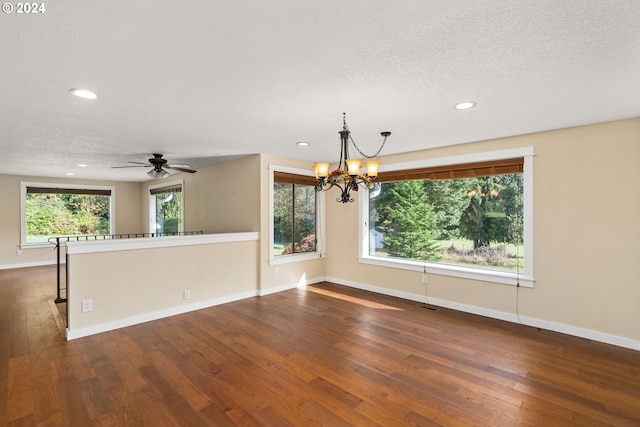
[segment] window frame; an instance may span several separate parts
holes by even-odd
[[[73,190],[104,190],[110,192],[109,207],[109,234],[115,234],[115,196],[116,190],[114,186],[101,186],[77,184],[32,182],[20,181],[20,188],[21,231],[20,240],[20,249],[31,249],[36,248],[51,247],[51,243],[44,243],[40,242],[32,243],[27,242],[26,205],[26,201],[27,187],[34,187],[60,189]]]
[[[148,233],[157,233],[155,227],[156,207],[154,201],[155,199],[151,193],[152,190],[180,186],[181,190],[182,203],[181,204],[181,231],[186,231],[185,216],[185,192],[184,179],[164,182],[159,184],[151,185],[147,188],[148,208]]]
[[[480,162],[495,161],[522,157],[524,159],[523,176],[524,267],[521,271],[513,272],[507,272],[463,266],[424,261],[382,257],[369,255],[369,192],[365,191],[360,194],[361,200],[359,204],[359,222],[360,226],[359,241],[359,262],[363,264],[443,275],[487,282],[528,287],[532,288],[535,281],[534,277],[533,240],[533,162],[534,152],[533,147],[520,148],[439,158],[393,164],[382,167],[380,172],[392,172],[405,170]]]
[[[325,232],[325,198],[323,192],[316,192],[316,250],[312,252],[295,253],[276,256],[273,249],[274,245],[274,173],[279,172],[307,176],[312,177],[315,181],[315,174],[310,170],[289,167],[270,164],[269,167],[269,252],[268,265],[276,265],[311,260],[325,257]]]

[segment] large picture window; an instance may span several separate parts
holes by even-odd
[[[114,191],[113,187],[79,186],[75,187],[69,185],[41,183],[23,183],[21,185],[22,234],[21,241],[21,246],[33,246],[47,243],[49,238],[59,236],[96,235],[113,234],[112,198]]]
[[[270,256],[271,263],[283,262],[319,256],[321,239],[319,215],[319,202],[320,197],[315,191],[315,179],[313,175],[307,175],[296,169],[286,168],[278,168],[271,166],[271,186],[270,201],[271,207],[270,218],[272,226]]]
[[[273,230],[274,240],[274,254],[279,255],[316,251],[316,198],[313,178],[280,172],[276,172],[274,176],[273,197],[274,226]]]
[[[183,232],[183,201],[182,182],[168,183],[158,187],[150,187],[150,192],[149,205],[150,233],[169,234]]]
[[[512,158],[476,161],[467,163],[446,164],[383,172],[379,174],[380,188],[370,192],[367,207],[367,247],[362,251],[365,258],[383,260],[392,263],[396,260],[410,266],[428,267],[434,272],[456,275],[460,273],[477,274],[489,280],[492,274],[502,282],[531,276],[531,229],[530,212],[526,212],[526,206],[530,206],[527,190],[531,185],[525,174],[525,156]]]

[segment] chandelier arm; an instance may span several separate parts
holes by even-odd
[[[340,189],[340,193],[341,193],[340,197],[337,197],[336,200],[337,202],[346,203],[350,201],[349,188],[347,182],[343,188],[339,183],[335,183],[331,186],[335,186]]]
[[[338,202],[345,203],[350,203],[354,202],[355,199],[349,196],[351,195],[347,192],[343,192],[340,197],[336,198],[337,203]]]
[[[315,186],[315,192],[325,191],[333,186],[333,184],[332,184],[327,187],[328,183],[322,178],[318,178],[316,183]]]
[[[380,185],[378,181],[374,178],[368,177],[369,176],[358,175],[357,180],[357,184],[361,186],[361,187],[370,191],[375,189],[379,187]]]
[[[361,155],[366,158],[374,158],[378,156],[384,147],[386,143],[388,135],[384,135],[384,138],[382,143],[380,147],[376,153],[372,155],[368,155],[361,151],[351,136],[350,134],[349,137],[351,141],[351,142],[356,149],[359,153]]]
[[[336,182],[322,181],[319,179],[315,187],[316,192],[324,191],[328,191],[329,190],[335,186],[339,188],[342,192],[343,191],[343,187],[339,184]]]
[[[349,182],[346,182],[344,188],[337,186],[341,189],[341,193],[340,197],[336,198],[336,201],[343,203],[353,202],[354,200],[350,195],[350,191],[352,188]],[[356,192],[357,190],[357,184],[356,186]]]

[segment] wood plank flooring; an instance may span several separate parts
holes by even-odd
[[[324,283],[301,290],[291,290],[259,298],[253,298],[68,342],[59,334],[59,315],[51,302],[55,297],[55,271],[53,266],[0,271],[0,426],[591,426],[640,426],[640,352],[444,309],[435,312],[408,301]]]

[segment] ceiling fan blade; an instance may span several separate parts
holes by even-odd
[[[111,168],[125,168],[142,167],[151,168],[158,173],[162,173],[163,169],[174,170],[182,172],[191,173],[195,173],[197,170],[192,169],[191,165],[185,164],[174,164],[176,165],[167,164],[167,160],[163,158],[163,154],[153,154],[153,158],[148,158],[149,162],[147,163],[140,162],[134,161],[129,161],[130,165],[122,166],[114,166]],[[151,174],[151,171],[147,172]]]
[[[195,173],[196,171],[196,170],[179,167],[175,166],[171,166],[165,165],[164,168],[167,169],[175,170],[188,173]]]

